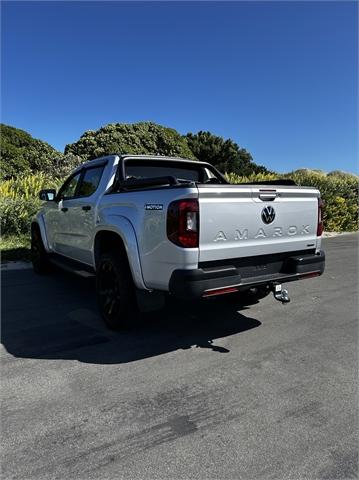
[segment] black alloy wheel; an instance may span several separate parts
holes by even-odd
[[[138,311],[135,293],[135,288],[132,278],[127,259],[116,253],[107,253],[102,255],[97,266],[96,281],[96,286],[98,303],[101,314],[108,328],[115,330],[126,328],[133,325],[138,316]]]

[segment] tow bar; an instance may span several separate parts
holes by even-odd
[[[289,294],[288,296],[288,291],[285,289],[283,289],[281,284],[275,283],[276,284],[272,284],[272,289],[274,297],[276,300],[282,302],[282,304],[289,303],[290,301]]]

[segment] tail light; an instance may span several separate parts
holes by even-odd
[[[186,248],[196,248],[199,244],[199,207],[197,199],[188,199],[184,200],[179,200],[170,203],[167,213],[167,236],[170,241],[179,246]]]
[[[321,198],[318,198],[318,217],[317,232],[317,236],[321,236],[324,230],[323,217],[323,213],[324,203]]]

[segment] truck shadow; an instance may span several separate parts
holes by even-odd
[[[75,359],[82,362],[97,364],[121,364],[159,355],[180,349],[201,348],[209,349],[217,354],[228,353],[228,349],[215,343],[216,339],[237,334],[262,325],[259,321],[239,313],[236,306],[217,300],[188,303],[171,301],[170,305],[161,311],[145,315],[139,325],[134,330],[123,332],[111,332],[106,329],[97,311],[94,284],[93,280],[86,280],[61,272],[45,277],[35,276],[31,270],[4,272],[2,284],[2,317],[1,340],[7,351],[15,357],[41,359]]]

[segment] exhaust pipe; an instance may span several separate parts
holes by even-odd
[[[272,289],[274,297],[277,301],[279,301],[283,304],[289,303],[290,301],[289,295],[287,290],[282,288],[282,285],[277,283],[276,284],[272,284]]]

